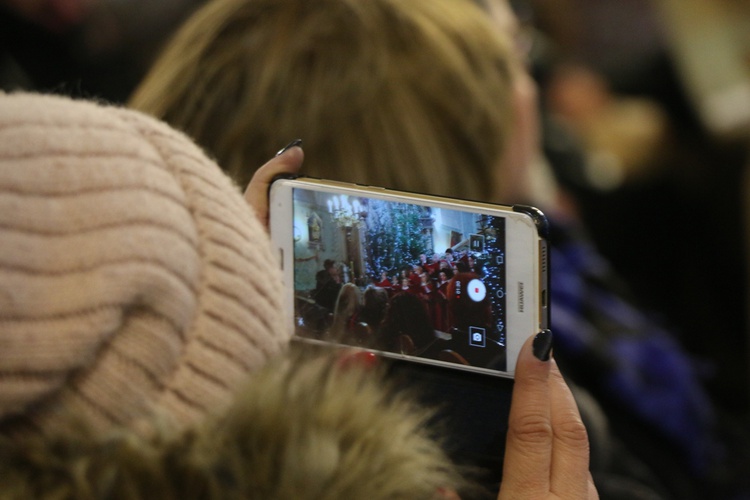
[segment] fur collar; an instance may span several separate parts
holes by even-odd
[[[332,357],[313,358],[292,355],[276,360],[249,381],[237,397],[234,405],[225,413],[176,436],[167,430],[148,437],[123,429],[95,436],[69,418],[70,425],[52,437],[26,433],[22,438],[0,437],[0,498],[47,499],[220,499],[417,499],[440,498],[440,491],[469,487],[459,470],[449,461],[429,423],[432,414],[416,406],[404,392],[396,393],[380,373],[342,365]]]

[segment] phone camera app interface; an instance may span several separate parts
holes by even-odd
[[[337,194],[317,190],[294,188],[294,281],[297,336],[327,340],[405,355],[502,371],[506,371],[505,218],[451,209]]]

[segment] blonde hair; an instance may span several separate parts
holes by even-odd
[[[362,308],[362,294],[359,287],[353,283],[344,283],[339,291],[335,304],[333,316],[333,323],[331,329],[331,334],[340,338],[344,338],[348,332],[350,326],[349,323],[352,318]]]
[[[134,95],[131,104],[184,130],[218,159],[218,163],[243,186],[254,172],[285,142],[302,137],[306,153],[305,173],[315,176],[437,194],[489,198],[491,186],[489,178],[501,157],[511,118],[511,80],[510,43],[472,0],[214,0],[198,11],[178,33]]]

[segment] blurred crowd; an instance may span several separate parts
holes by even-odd
[[[703,363],[713,393],[728,407],[746,414],[750,400],[747,312],[747,258],[746,175],[750,80],[747,6],[743,2],[599,1],[574,0],[557,2],[538,0],[526,4],[527,18],[541,37],[537,71],[547,112],[574,133],[585,158],[570,158],[569,169],[557,172],[574,193],[580,213],[595,242],[637,294],[640,302],[673,325],[685,347]],[[547,146],[555,150],[560,145],[548,142]]]

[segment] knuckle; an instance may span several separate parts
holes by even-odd
[[[556,437],[570,446],[579,447],[588,447],[588,433],[586,428],[581,419],[576,416],[571,416],[562,420],[556,424],[554,429]]]
[[[539,415],[525,415],[510,422],[509,431],[515,439],[521,442],[531,444],[548,443],[553,439],[554,433],[551,423],[547,418]]]

